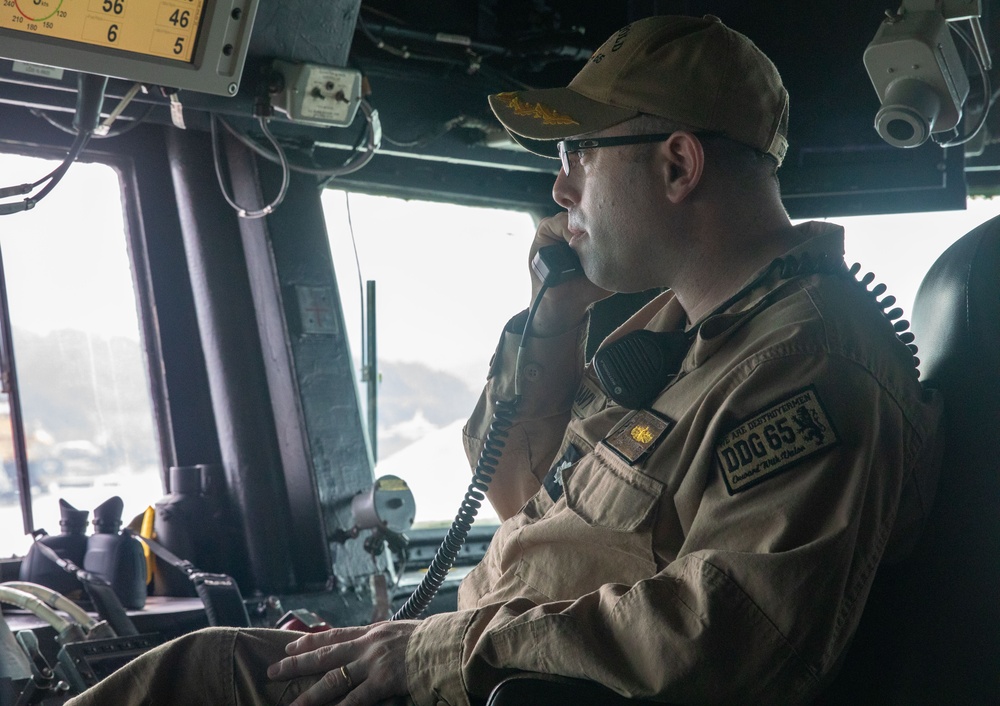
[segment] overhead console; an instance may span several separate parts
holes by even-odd
[[[610,32],[654,8],[574,0],[426,0],[417,4],[396,0],[35,0],[5,0],[0,15],[0,141],[43,140],[47,122],[64,129],[78,109],[76,72],[111,76],[102,115],[121,105],[117,126],[101,125],[114,136],[133,123],[153,122],[209,132],[213,123],[273,157],[278,153],[259,121],[262,117],[287,152],[289,166],[324,171],[367,152],[378,152],[360,168],[336,177],[341,187],[372,192],[548,212],[556,164],[517,148],[489,111],[485,95],[513,89],[565,85]],[[968,194],[989,194],[1000,188],[1000,113],[989,110],[999,69],[990,67],[986,48],[995,44],[997,0],[907,0],[887,14],[884,0],[803,3],[783,0],[766,13],[746,3],[700,0],[683,4],[686,14],[715,14],[753,39],[777,65],[791,96],[790,148],[779,176],[787,209],[796,218],[963,208]],[[380,129],[364,127],[376,111]],[[18,110],[34,117],[11,119]],[[372,110],[358,110],[362,97]]]

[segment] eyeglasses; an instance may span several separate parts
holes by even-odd
[[[675,132],[653,134],[595,138],[587,138],[576,140],[562,140],[557,143],[558,152],[564,174],[569,177],[570,171],[570,161],[569,156],[572,152],[579,158],[579,152],[586,149],[594,149],[604,147],[618,146],[659,142],[669,139]],[[708,137],[714,134],[708,131],[698,131],[690,133],[700,138]]]
[[[587,149],[659,142],[669,139],[675,133],[657,133],[659,134],[637,135],[596,138],[587,138],[575,140],[562,140],[557,143],[558,152],[564,174],[569,177],[570,171],[570,162],[569,155]]]

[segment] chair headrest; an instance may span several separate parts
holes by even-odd
[[[938,258],[921,283],[914,304],[912,327],[919,349],[921,380],[929,387],[947,387],[956,376],[967,378],[974,377],[974,371],[983,370],[983,384],[1000,378],[1000,215],[982,224],[959,239]]]

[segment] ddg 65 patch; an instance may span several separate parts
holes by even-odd
[[[839,443],[835,429],[820,401],[815,387],[810,386],[756,413],[722,436],[716,448],[716,455],[721,465],[724,479],[730,495],[743,491],[786,470],[792,466],[818,453]]]

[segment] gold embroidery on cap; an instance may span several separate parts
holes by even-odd
[[[524,117],[530,117],[541,120],[545,125],[578,125],[579,123],[570,117],[540,103],[529,103],[522,101],[516,92],[506,92],[495,95],[497,99],[501,101],[517,115]]]

